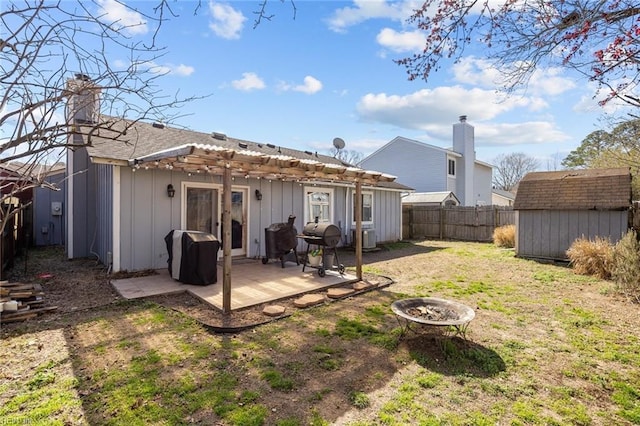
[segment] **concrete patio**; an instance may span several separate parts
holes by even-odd
[[[303,266],[288,261],[282,269],[280,261],[272,261],[264,265],[260,259],[240,259],[233,261],[231,272],[231,309],[235,310],[278,300],[331,287],[343,285],[357,281],[357,277],[353,274],[347,273],[340,275],[337,270],[327,270],[325,277],[319,277],[317,269],[307,266],[303,272]],[[165,294],[175,294],[187,291],[218,309],[223,310],[222,289],[222,266],[218,263],[217,272],[217,283],[205,286],[185,284],[175,280],[171,277],[167,269],[156,270],[157,274],[140,277],[112,280],[111,284],[122,297],[132,299]]]

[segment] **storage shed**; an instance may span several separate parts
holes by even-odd
[[[403,206],[407,205],[416,206],[455,206],[460,205],[460,202],[453,192],[449,191],[443,191],[441,192],[432,192],[410,193],[402,197],[402,202]]]
[[[631,184],[631,176],[629,168],[611,168],[528,173],[520,182],[514,205],[516,213],[516,255],[520,257],[559,260],[568,260],[566,252],[577,238],[595,239],[596,237],[609,238],[612,243],[619,241],[629,228],[629,219],[632,195]]]

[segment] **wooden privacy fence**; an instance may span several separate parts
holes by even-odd
[[[452,206],[445,207],[435,206],[415,206],[404,205],[403,210],[403,239],[416,239],[423,238],[446,239],[487,242],[492,240],[495,228],[506,225],[515,225],[515,213],[511,207],[497,206],[478,206],[474,207]]]

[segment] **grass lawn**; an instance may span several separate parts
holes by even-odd
[[[390,287],[322,306],[297,311],[290,317],[235,334],[216,334],[188,316],[146,301],[123,301],[92,309],[41,317],[36,321],[2,327],[0,352],[0,424],[85,425],[282,425],[611,425],[640,424],[640,318],[638,306],[616,295],[612,283],[574,274],[570,268],[515,258],[512,251],[481,243],[428,241],[397,244],[378,254],[365,255],[365,271],[391,277],[395,281]],[[465,340],[429,329],[402,334],[402,324],[391,311],[390,303],[403,297],[445,297],[474,307],[477,316],[469,325]]]

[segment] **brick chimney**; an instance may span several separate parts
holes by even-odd
[[[453,124],[453,151],[463,155],[459,162],[456,179],[456,194],[464,206],[472,206],[476,205],[474,186],[475,152],[474,141],[474,127],[467,123],[467,115],[460,115],[458,123]]]

